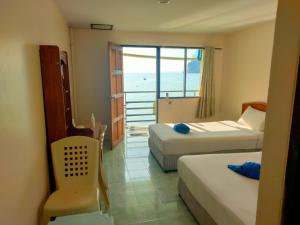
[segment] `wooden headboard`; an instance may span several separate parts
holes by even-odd
[[[255,109],[265,112],[266,112],[267,108],[267,103],[265,102],[245,102],[247,103],[243,103],[242,106],[242,113],[250,106],[254,108]]]

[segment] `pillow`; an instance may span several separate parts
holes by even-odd
[[[265,121],[265,117],[266,113],[255,109],[253,107],[249,106],[242,115],[237,122],[248,127],[254,130],[261,131],[265,130],[264,129]]]
[[[260,176],[260,171],[261,165],[257,163],[253,162],[245,162],[244,164],[240,165],[228,165],[228,168],[235,172],[247,177],[254,179],[259,180]]]
[[[174,130],[179,133],[186,134],[188,134],[190,131],[190,129],[186,124],[180,123],[178,125],[177,123],[174,127]]]

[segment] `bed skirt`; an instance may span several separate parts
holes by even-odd
[[[148,139],[148,143],[150,150],[150,151],[162,169],[162,170],[166,172],[177,171],[177,162],[178,158],[182,155],[163,155],[161,151],[157,148],[150,138]]]
[[[213,219],[201,205],[200,203],[196,201],[196,200],[191,193],[185,184],[181,179],[179,179],[178,186],[179,195],[186,205],[193,216],[200,225],[217,225],[217,224]]]
[[[228,153],[237,153],[250,152],[254,152],[261,151],[261,149],[241,149],[229,150],[225,150],[213,152],[205,152],[189,154],[175,155],[167,155],[163,154],[161,150],[154,144],[151,138],[149,138],[148,141],[148,143],[150,151],[164,172],[178,171],[177,170],[177,161],[181,156],[186,155],[192,155],[209,154]]]

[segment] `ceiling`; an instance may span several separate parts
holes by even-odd
[[[71,27],[88,27],[92,23],[98,23],[113,24],[115,30],[138,31],[171,32],[199,33],[220,32],[231,31],[257,23],[274,19],[276,15],[277,4],[277,0],[171,0],[171,3],[167,5],[158,4],[158,0],[55,0],[60,9]]]

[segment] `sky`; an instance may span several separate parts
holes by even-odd
[[[123,58],[123,63],[124,73],[156,73],[156,59],[131,57],[125,56]],[[178,72],[184,72],[184,60],[180,61],[181,60],[170,60],[162,59],[161,62],[161,73]],[[156,48],[149,48],[123,47],[123,53],[138,54],[143,55],[156,56]],[[161,48],[161,56],[176,57],[180,57],[184,58],[184,49],[165,48]],[[198,51],[193,49],[188,51],[188,56],[194,55]]]

